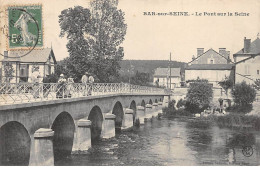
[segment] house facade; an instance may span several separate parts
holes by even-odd
[[[54,67],[56,63],[56,61],[54,53],[52,49],[50,48],[43,48],[45,49],[34,50],[27,54],[25,54],[29,51],[5,51],[4,54],[4,59],[0,62],[2,62],[2,67],[1,71],[2,75],[1,81],[4,82],[17,83],[26,82],[30,82],[32,77],[32,75],[36,70],[39,76],[41,82],[44,77],[53,73],[54,73]]]
[[[243,48],[239,51],[237,53],[233,54],[233,56],[235,63],[236,66],[235,83],[240,83],[244,81],[248,84],[253,84],[256,79],[260,79],[260,41],[259,37],[252,42],[251,43],[251,39],[247,39],[245,36],[244,41],[244,48]]]
[[[181,68],[171,68],[171,73],[169,68],[157,68],[155,71],[153,78],[154,83],[159,80],[158,84],[162,87],[166,87],[170,88],[170,81],[171,83],[171,89],[175,88],[176,87],[180,87],[181,79]]]
[[[188,63],[188,66],[186,66],[185,71],[185,81],[187,82],[198,79],[205,79],[209,81],[213,86],[214,87],[220,87],[218,83],[223,80],[227,78],[232,78],[233,80],[234,74],[234,66],[231,62],[230,57],[230,52],[225,50],[227,49],[225,48],[219,48],[219,52],[216,51],[212,49],[210,49],[205,52],[204,53],[204,48],[197,48],[197,57],[193,56],[192,61]]]

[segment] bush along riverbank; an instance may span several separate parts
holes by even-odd
[[[187,92],[186,96],[186,100],[179,100],[177,104],[175,100],[169,101],[167,108],[163,108],[163,115],[167,117],[194,117],[193,124],[199,125],[203,123],[216,123],[219,127],[238,128],[251,128],[256,130],[260,130],[260,117],[249,113],[253,110],[252,104],[256,99],[256,90],[252,85],[246,84],[246,82],[239,83],[234,85],[231,92],[234,103],[232,107],[230,99],[227,109],[223,104],[223,99],[221,98],[218,99],[219,105],[214,104],[213,99],[212,86],[205,80],[195,80],[190,86]]]
[[[196,122],[197,126],[201,124],[204,124],[205,122],[218,125],[221,128],[225,128],[223,127],[238,129],[249,128],[257,130],[260,130],[260,117],[252,115],[248,115],[245,113],[251,112],[249,111],[253,109],[249,106],[246,108],[235,107],[231,107],[227,109],[228,113],[224,115],[219,116],[215,114],[210,114],[206,116],[195,117],[195,114],[190,112],[188,107],[187,109],[186,105],[185,100],[178,101],[177,108],[175,106],[175,100],[171,100],[169,103],[168,107],[163,108],[163,116],[170,118],[179,117],[189,118],[194,117],[194,122]]]

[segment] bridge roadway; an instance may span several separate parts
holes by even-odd
[[[141,91],[136,90],[126,91],[125,88],[118,88],[111,92],[95,95],[68,98],[37,100],[30,101],[30,100],[15,102],[11,104],[7,103],[0,105],[0,165],[55,165],[55,161],[65,157],[73,153],[86,152],[91,146],[91,142],[101,138],[106,139],[114,137],[117,130],[128,130],[135,124],[144,124],[145,120],[158,115],[161,111],[162,107],[167,104],[168,95],[160,90],[156,89],[147,88]],[[12,95],[12,97],[26,94],[12,90],[17,92],[1,92],[2,95]],[[108,91],[108,87],[104,90]]]

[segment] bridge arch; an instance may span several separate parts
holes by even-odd
[[[30,154],[31,140],[30,136],[26,128],[20,123],[16,121],[10,121],[3,125],[0,129],[0,156],[1,162],[0,160],[0,165],[29,165]]]
[[[149,105],[150,103],[152,106],[153,103],[151,98],[149,101]]]
[[[114,106],[112,112],[112,114],[116,115],[115,124],[115,126],[116,130],[120,130],[121,128],[124,115],[123,108],[122,104],[118,101],[117,101]]]
[[[91,122],[91,138],[92,140],[99,139],[101,134],[102,129],[103,117],[102,112],[100,108],[101,107],[95,106],[91,109],[89,116],[88,115],[88,120],[92,121]]]
[[[133,124],[135,124],[136,120],[136,112],[137,108],[136,103],[133,99],[131,103],[130,102],[130,107],[129,108],[133,110]]]
[[[142,107],[143,105],[144,109],[146,104],[144,100],[142,100],[141,105]]]
[[[54,132],[53,141],[54,158],[54,162],[62,158],[66,157],[70,155],[72,150],[74,136],[75,126],[74,121],[71,115],[67,112],[62,112],[56,117],[51,127]]]

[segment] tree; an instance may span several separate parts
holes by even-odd
[[[142,85],[144,86],[149,84],[150,78],[150,74],[148,73],[141,72],[137,71],[135,75],[136,76],[131,77],[131,83],[138,85]]]
[[[4,62],[3,64],[4,70],[5,82],[8,83],[13,79],[14,70],[13,65],[9,62]]]
[[[186,100],[180,99],[177,103],[176,107],[179,109],[179,108],[184,107],[185,107],[186,103]]]
[[[256,90],[260,90],[260,79],[256,79],[254,82],[253,86]]]
[[[198,111],[198,110],[203,111],[203,109],[207,108],[212,100],[213,96],[213,92],[212,85],[211,85],[206,81],[202,81],[198,80],[200,81],[194,81],[191,85],[190,83],[190,88],[188,89],[187,96],[186,94],[187,100],[186,105],[187,109],[192,110],[192,112],[196,113],[195,110]]]
[[[235,103],[239,106],[241,107],[250,105],[251,104],[252,104],[256,97],[256,90],[251,86],[245,83],[247,82],[243,81],[242,83],[239,83],[234,86],[234,88],[231,93]]]
[[[111,82],[119,77],[120,62],[124,55],[124,50],[119,45],[123,42],[127,26],[124,19],[124,12],[117,9],[118,1],[112,0],[93,0],[90,4],[90,9],[85,8],[78,6],[63,10],[59,18],[59,22],[61,29],[60,36],[63,37],[66,35],[68,40],[67,47],[70,56],[67,63],[68,74],[78,79],[87,71],[91,73],[96,77],[95,81],[106,82]]]
[[[227,96],[228,96],[228,91],[230,88],[231,90],[233,86],[233,82],[230,78],[226,77],[224,80],[219,82],[218,84],[224,89]]]

